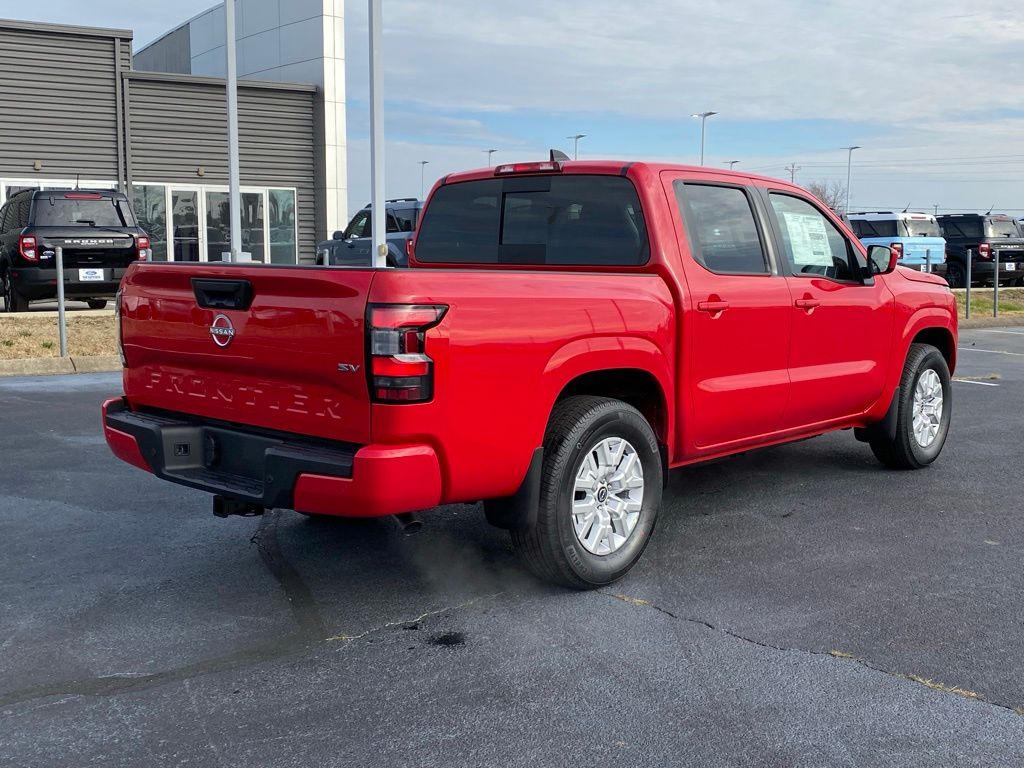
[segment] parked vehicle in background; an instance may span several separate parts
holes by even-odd
[[[115,294],[126,269],[136,261],[148,259],[151,255],[149,237],[136,223],[131,204],[122,193],[111,190],[49,190],[22,191],[10,197],[0,210],[0,276],[7,312],[25,311],[30,301],[55,298],[57,294],[55,247],[63,247],[64,291],[67,298],[87,301],[92,309],[102,308]]]
[[[335,232],[331,240],[321,242],[317,248],[316,263],[320,265],[358,267],[372,267],[371,248],[371,205],[368,204],[353,217],[345,230]],[[400,198],[386,201],[386,239],[388,247],[388,266],[403,267],[408,265],[407,242],[413,237],[424,202],[415,198]]]
[[[958,322],[953,294],[941,278],[899,267],[892,248],[862,245],[813,195],[782,181],[705,168],[615,161],[552,161],[510,164],[446,176],[428,200],[407,269],[323,269],[248,264],[139,264],[126,275],[118,306],[125,396],[104,403],[105,438],[116,456],[164,479],[211,492],[216,514],[257,514],[276,506],[316,515],[380,517],[483,499],[488,521],[507,530],[526,565],[543,578],[575,588],[593,588],[621,578],[640,557],[653,533],[668,469],[851,427],[885,466],[908,469],[924,468],[938,457],[949,429]]]
[[[992,284],[996,278],[994,264],[995,249],[999,250],[1000,265],[998,279],[1001,284],[1024,284],[1024,237],[1013,218],[999,214],[971,214],[939,215],[937,221],[947,242],[946,253],[946,278],[951,287],[966,287],[967,253],[972,252],[971,276],[972,284]]]
[[[848,218],[851,228],[865,246],[876,245],[890,246],[898,251],[900,265],[922,271],[934,271],[941,274],[944,270],[946,242],[937,223],[934,215],[916,212],[875,211],[850,213]]]

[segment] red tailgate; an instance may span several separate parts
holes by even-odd
[[[362,444],[369,443],[370,410],[364,366],[365,347],[364,320],[367,297],[374,274],[371,270],[338,270],[267,266],[159,264],[138,264],[123,280],[122,333],[128,366],[124,372],[124,388],[132,407],[145,406],[241,424]],[[241,297],[247,309],[225,307],[235,302],[233,297]],[[197,294],[195,279],[212,290]]]

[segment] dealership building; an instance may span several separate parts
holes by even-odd
[[[0,202],[26,188],[96,187],[121,189],[132,199],[139,223],[151,236],[155,260],[215,261],[228,250],[229,214],[223,5],[219,5],[172,30],[133,55],[131,31],[0,20]],[[343,2],[333,0],[236,0],[242,247],[254,260],[277,263],[308,263],[314,259],[316,242],[346,223]]]

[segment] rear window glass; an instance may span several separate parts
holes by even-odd
[[[949,218],[941,221],[940,226],[945,237],[950,238],[982,238],[982,227],[981,220],[976,218]]]
[[[1006,218],[1005,220],[990,220],[988,224],[988,237],[1016,238],[1020,236],[1015,222]]]
[[[442,186],[433,196],[422,222],[416,246],[416,259],[422,262],[618,266],[641,265],[649,259],[648,237],[637,194],[631,182],[623,177],[574,175],[517,177],[464,182]]]
[[[419,210],[414,207],[410,208],[396,208],[392,210],[392,216],[399,232],[413,232],[417,226]]]
[[[101,227],[117,227],[134,226],[134,220],[130,211],[117,200],[112,198],[90,199],[77,199],[54,195],[36,198],[33,225],[44,226],[82,225]]]
[[[928,219],[906,219],[905,222],[908,237],[943,237],[937,223]]]

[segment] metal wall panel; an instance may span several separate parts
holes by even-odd
[[[0,28],[0,177],[49,177],[107,179],[118,179],[117,100],[115,50],[118,38],[110,35],[76,34],[4,24]],[[123,67],[130,62],[131,36],[121,42]],[[34,171],[33,163],[42,161],[42,171]]]
[[[227,138],[224,82],[199,78],[133,73],[127,75],[128,95],[129,173],[134,182],[176,182],[186,184],[227,184]],[[251,86],[240,81],[238,94],[241,185],[246,186],[296,188],[297,245],[300,263],[309,263],[315,256],[315,236],[316,204],[314,192],[315,162],[313,136],[315,90],[311,88]]]

